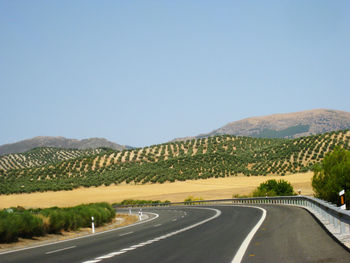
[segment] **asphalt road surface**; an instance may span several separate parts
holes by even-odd
[[[4,254],[0,254],[0,262],[28,262],[32,263],[51,262],[109,263],[114,262],[173,262],[204,262],[227,263],[240,261],[245,262],[350,262],[350,252],[334,241],[307,211],[301,208],[275,205],[276,206],[259,206],[267,211],[265,220],[263,220],[264,213],[262,209],[236,206],[185,207],[150,208],[142,210],[145,212],[153,212],[147,222],[108,232],[87,237]],[[255,226],[257,231],[254,236],[252,232]],[[263,224],[258,227],[259,221]],[[253,236],[250,240],[247,236]]]

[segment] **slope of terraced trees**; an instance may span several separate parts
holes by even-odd
[[[66,149],[57,148],[49,147],[39,147],[23,153],[11,154],[0,156],[0,170],[4,170],[4,171],[16,169],[20,169],[33,167],[40,166],[57,163],[57,162],[72,159],[83,156],[95,155],[104,152],[108,151],[108,149],[101,148],[88,150]]]
[[[177,180],[198,179],[244,175],[248,176],[283,175],[290,173],[304,172],[312,169],[313,165],[321,161],[325,155],[338,145],[350,150],[350,131],[340,131],[295,139],[269,139],[229,136],[218,136],[180,142],[168,143],[130,150],[118,151],[102,151],[94,155],[80,156],[76,158],[62,161],[48,163],[44,165],[21,169],[0,170],[0,193],[5,194],[12,193],[55,190],[69,190],[81,186],[87,187],[122,183],[122,182],[138,184],[172,182]]]

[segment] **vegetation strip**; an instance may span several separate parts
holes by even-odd
[[[16,252],[30,249],[35,248],[47,246],[60,243],[66,242],[68,241],[91,237],[93,235],[84,235],[86,236],[81,236],[69,239],[58,241],[53,242],[45,244],[37,245],[30,247],[21,248],[8,251],[0,252],[0,255],[12,253]],[[136,223],[128,225],[118,228],[102,231],[94,234],[93,236],[105,234],[106,233],[120,230],[133,226],[149,222],[158,218],[160,216],[159,215],[155,213],[147,212],[147,214],[150,214],[154,216],[145,220],[140,221]]]
[[[11,208],[0,211],[0,243],[16,242],[19,237],[26,238],[31,238],[37,236],[41,236],[52,233],[59,233],[64,230],[69,231],[77,230],[82,227],[91,227],[91,217],[94,217],[95,226],[97,227],[112,221],[115,216],[115,210],[109,203],[95,203],[95,204],[81,205],[69,208],[59,208],[55,207],[44,209],[31,209],[27,210],[19,208]]]

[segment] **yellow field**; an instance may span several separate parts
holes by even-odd
[[[81,188],[70,191],[48,192],[40,193],[4,195],[0,195],[0,208],[7,208],[13,206],[22,206],[26,208],[33,207],[40,207],[42,208],[54,206],[64,207],[68,206],[72,206],[84,203],[99,202],[105,201],[110,203],[119,202],[125,199],[168,200],[173,202],[178,201],[182,201],[189,196],[201,197],[204,199],[211,199],[232,198],[233,194],[245,195],[251,193],[260,183],[270,179],[283,179],[289,181],[293,186],[295,190],[301,189],[303,195],[312,195],[313,192],[311,184],[312,172],[306,173],[283,176],[275,176],[243,177],[215,178],[199,180],[190,180],[183,182],[179,182],[159,184],[135,185],[129,185],[125,184],[90,188]]]

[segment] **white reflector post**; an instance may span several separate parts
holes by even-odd
[[[341,200],[341,204],[340,208],[344,210],[346,210],[345,198],[344,197],[345,191],[343,188],[343,190],[339,192],[340,200],[341,198],[340,202]]]
[[[94,219],[93,215],[91,218],[92,222],[92,232],[94,235],[95,232]]]

